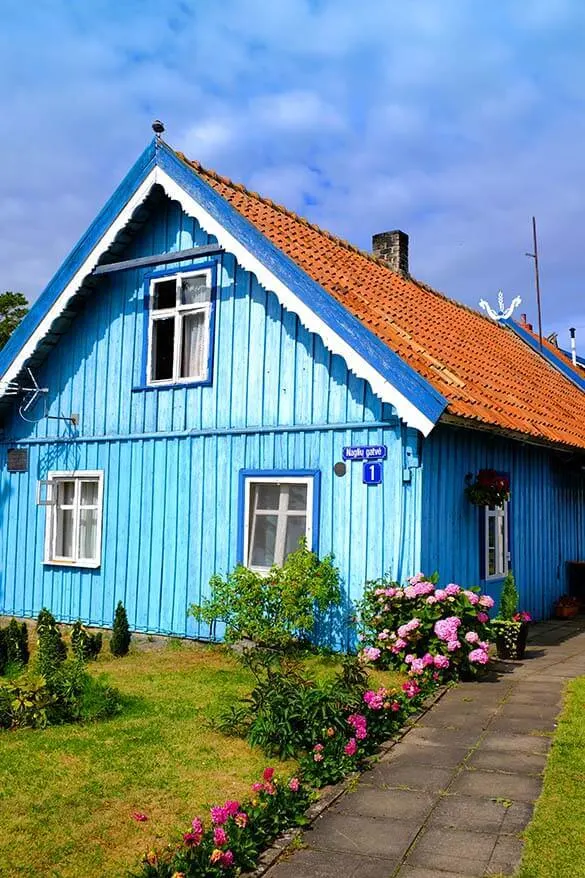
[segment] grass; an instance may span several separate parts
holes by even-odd
[[[111,720],[86,726],[61,726],[39,731],[0,732],[0,874],[9,878],[37,876],[52,878],[114,878],[135,867],[146,850],[172,840],[187,827],[191,819],[220,798],[244,798],[268,761],[262,753],[239,739],[225,737],[208,727],[207,718],[251,689],[252,677],[234,658],[221,648],[169,640],[164,647],[145,644],[123,659],[113,659],[106,650],[89,670],[107,673],[110,682],[120,690],[125,700],[123,712]],[[332,676],[340,665],[334,656],[312,656],[307,660],[309,674],[322,680]],[[372,684],[396,682],[396,675],[378,673]],[[133,812],[143,812],[150,818],[143,824],[132,819]],[[294,764],[279,766],[281,773],[292,772]]]
[[[534,817],[527,830],[525,848],[518,878],[585,878],[585,676],[569,683],[565,707],[556,734],[546,769],[543,790],[536,806]]]

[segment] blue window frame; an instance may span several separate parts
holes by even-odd
[[[217,266],[216,259],[204,263],[147,274],[145,280],[143,339],[141,385],[133,390],[156,390],[212,384]]]
[[[267,572],[273,564],[282,564],[286,557],[298,548],[300,538],[305,537],[309,549],[316,552],[318,548],[318,537],[320,472],[312,470],[241,470],[240,475],[238,526],[238,555],[240,563],[260,572]]]

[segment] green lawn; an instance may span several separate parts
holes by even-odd
[[[229,798],[244,798],[268,761],[262,753],[241,740],[225,737],[207,727],[206,718],[249,691],[253,680],[231,655],[217,647],[170,641],[165,645],[145,644],[124,659],[113,659],[106,650],[90,668],[94,672],[106,672],[111,683],[120,690],[126,701],[123,712],[113,719],[87,726],[61,726],[39,731],[0,732],[0,875],[7,878],[45,875],[54,878],[113,878],[134,867],[146,850],[168,842],[208,805]],[[322,678],[334,673],[339,663],[332,657],[311,657],[307,663],[311,675]],[[396,681],[395,675],[376,675],[375,685]],[[140,824],[132,818],[132,812],[145,812],[149,821]],[[293,763],[279,767],[283,774],[293,770]]]
[[[537,803],[534,817],[527,831],[525,851],[517,878],[585,878],[585,676],[569,684],[566,703],[556,734],[546,770],[543,792]]]

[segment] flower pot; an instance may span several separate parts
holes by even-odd
[[[495,637],[498,658],[510,660],[523,660],[525,653],[529,626],[529,622],[522,622],[515,637],[510,630],[506,634],[502,631],[496,634],[496,639]]]
[[[557,605],[555,608],[555,617],[559,619],[569,619],[575,617],[579,611],[579,607],[576,605]]]

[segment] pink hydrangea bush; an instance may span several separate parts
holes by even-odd
[[[380,580],[367,584],[364,596],[359,608],[361,656],[364,661],[382,667],[392,667],[407,671],[412,677],[446,681],[474,675],[489,662],[488,621],[493,599],[475,588],[465,589],[453,582],[439,589],[436,577],[427,578],[419,574],[402,586],[396,583]]]
[[[276,778],[273,767],[264,769],[262,780],[252,785],[252,798],[242,803],[232,800],[211,808],[207,818],[195,817],[179,843],[160,852],[152,850],[145,855],[139,878],[230,878],[255,868],[260,853],[285,829],[306,824],[305,814],[313,794],[296,776],[283,783]]]

